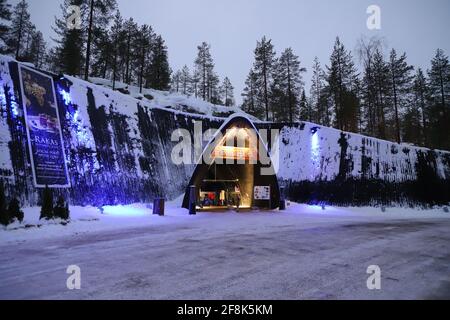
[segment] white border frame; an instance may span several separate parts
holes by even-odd
[[[55,86],[53,78],[47,75],[32,68],[23,65],[18,62],[18,68],[20,87],[21,90],[22,106],[24,114],[25,124],[27,135],[29,151],[30,155],[31,165],[33,176],[33,181],[36,188],[45,188],[47,185],[39,185],[37,182],[37,179],[33,154],[32,149],[28,124],[27,112],[26,99],[23,84],[22,73],[22,69],[24,69],[38,74],[42,76],[50,79],[52,87],[52,91],[55,105],[56,109],[56,113],[59,126],[59,134],[62,152],[64,160],[64,164],[65,174],[67,180],[67,184],[63,185],[48,185],[48,187],[51,188],[70,188],[71,186],[67,164],[67,160],[64,148],[64,144],[62,132],[62,126],[59,113],[58,102],[56,95]]]

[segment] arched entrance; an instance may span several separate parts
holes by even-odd
[[[197,191],[197,210],[210,210],[230,208],[251,208],[256,207],[261,208],[274,209],[279,206],[280,196],[277,178],[272,166],[272,162],[265,143],[261,138],[258,131],[250,120],[242,116],[231,116],[222,126],[204,149],[202,156],[193,173],[189,186],[195,186]],[[183,200],[183,207],[189,209],[189,187]]]

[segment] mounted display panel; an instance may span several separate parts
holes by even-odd
[[[24,112],[30,157],[34,183],[36,188],[43,188],[47,186],[53,188],[70,188],[70,183],[63,143],[62,133],[53,80],[50,76],[44,74],[33,69],[19,64],[18,68],[21,91],[22,104]]]
[[[255,186],[254,189],[254,199],[257,200],[270,200],[271,198],[270,186]]]

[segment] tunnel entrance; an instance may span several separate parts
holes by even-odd
[[[196,206],[198,210],[208,211],[230,209],[242,209],[259,208],[274,209],[278,207],[280,198],[278,182],[265,144],[255,127],[247,118],[240,116],[234,116],[223,125],[205,148],[201,159],[195,169],[183,202],[183,207],[188,209],[190,194],[189,187],[194,185],[197,192]]]
[[[252,165],[242,165],[236,164],[230,165],[214,163],[210,166],[206,175],[200,184],[199,193],[199,208],[204,209],[235,208],[251,208],[251,203],[254,175],[254,169]]]

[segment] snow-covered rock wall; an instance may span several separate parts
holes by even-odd
[[[138,88],[117,83],[113,92],[110,81],[99,79],[92,79],[88,82],[69,76],[60,77],[54,76],[72,189],[56,191],[68,197],[74,205],[101,205],[138,202],[150,202],[158,195],[172,200],[185,191],[194,169],[194,165],[175,165],[171,160],[172,149],[176,143],[171,141],[172,132],[177,129],[187,129],[192,135],[195,121],[202,121],[203,130],[211,128],[219,128],[230,114],[242,112],[237,108],[230,108],[213,105],[194,98],[178,94],[145,89],[140,94]],[[396,203],[404,205],[446,203],[450,202],[450,153],[389,142],[319,126],[311,123],[277,124],[254,121],[258,129],[278,129],[281,133],[278,179],[286,188],[288,198],[298,202],[364,205],[371,204]],[[9,197],[18,197],[23,204],[38,204],[41,191],[33,187],[22,108],[18,89],[17,64],[14,60],[0,55],[0,102],[1,106],[0,129],[0,178]]]
[[[219,128],[225,117],[239,110],[206,104],[198,100],[186,97],[184,102],[180,96],[146,89],[143,94],[123,93],[69,76],[59,77],[53,75],[61,118],[67,161],[72,188],[66,190],[62,189],[55,191],[69,197],[73,204],[86,205],[98,205],[140,202],[151,202],[157,195],[172,199],[183,193],[193,170],[193,165],[175,165],[171,160],[172,147],[176,144],[171,142],[172,131],[181,128],[194,132],[194,121],[202,121],[204,128]],[[0,178],[5,187],[7,196],[19,198],[23,204],[38,204],[42,190],[33,187],[31,167],[29,158],[23,111],[20,99],[17,71],[17,62],[1,55],[0,64],[0,99],[1,105],[0,136]],[[199,114],[187,113],[191,110]]]
[[[398,144],[357,134],[345,132],[307,122],[293,124],[260,124],[259,127],[280,129],[280,162],[278,176],[280,183],[286,187],[287,195],[291,200],[314,204],[361,205],[396,204],[405,205],[428,204],[446,204],[450,202],[450,152],[417,147],[407,144]]]

